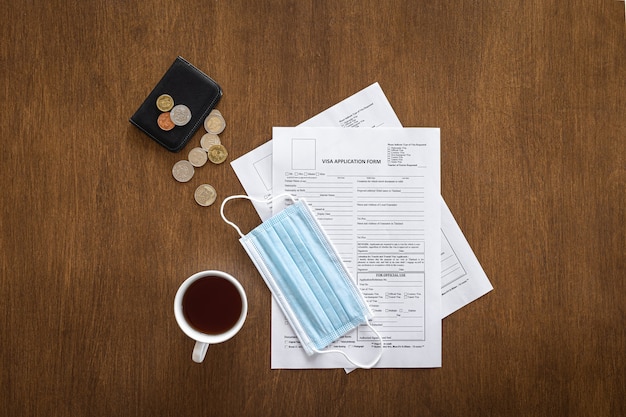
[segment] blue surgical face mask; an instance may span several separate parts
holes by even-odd
[[[336,352],[342,354],[357,367],[372,368],[382,356],[382,337],[367,323],[372,314],[362,294],[356,285],[306,202],[301,199],[270,218],[244,236],[238,227],[224,216],[224,205],[231,199],[241,198],[262,202],[246,196],[231,196],[224,200],[221,207],[221,214],[224,221],[234,227],[239,234],[241,243],[262,276],[300,341],[307,354]],[[357,364],[341,350],[322,350],[335,340],[362,324],[369,325],[380,340],[381,351],[371,364]]]

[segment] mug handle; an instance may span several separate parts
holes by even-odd
[[[208,348],[209,348],[209,344],[204,342],[196,341],[192,354],[192,360],[197,363],[202,363],[206,355]]]

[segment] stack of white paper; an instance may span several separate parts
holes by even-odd
[[[439,128],[403,128],[379,85],[375,83],[295,128],[274,128],[273,139],[231,163],[245,190],[252,197],[266,199],[284,192],[303,198],[310,204],[375,314],[372,324],[383,337],[384,354],[376,367],[385,368],[441,367],[441,319],[493,289],[490,283],[440,194]],[[274,300],[272,310],[272,368],[349,368],[351,364],[338,354],[307,356]],[[343,349],[352,357],[366,361],[377,353],[379,340],[363,325],[332,344],[333,349]],[[262,221],[272,216],[271,204],[255,203]]]

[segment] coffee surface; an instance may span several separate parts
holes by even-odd
[[[224,333],[234,326],[241,315],[242,305],[241,297],[236,287],[228,280],[216,276],[202,277],[191,284],[185,293],[182,304],[184,315],[191,326],[200,332],[213,335]]]

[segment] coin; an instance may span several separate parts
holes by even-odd
[[[163,112],[166,112],[171,110],[174,105],[174,103],[173,99],[170,95],[166,94],[162,94],[157,98],[156,102],[157,108]]]
[[[216,109],[212,109],[210,113],[211,114],[217,114],[221,116],[222,115],[220,111]]]
[[[157,119],[157,123],[160,128],[165,131],[167,131],[172,130],[175,126],[170,117],[170,114],[166,112],[167,113],[161,113]]]
[[[195,148],[191,149],[188,155],[188,159],[191,164],[195,167],[202,167],[206,163],[208,158],[206,150],[200,147]]]
[[[219,144],[217,145],[213,145],[209,148],[208,153],[208,158],[211,162],[215,164],[219,164],[223,163],[226,159],[228,155],[226,148],[223,145]]]
[[[202,206],[209,206],[215,202],[217,195],[216,190],[211,185],[207,184],[203,184],[198,186],[194,193],[194,198],[197,203]]]
[[[173,176],[177,181],[182,182],[187,182],[193,177],[194,173],[194,168],[192,164],[187,160],[181,160],[176,163],[173,167],[172,172]]]
[[[210,113],[208,117],[205,119],[204,124],[205,129],[208,133],[217,134],[222,133],[226,126],[224,118],[220,114],[214,113]]]
[[[201,147],[208,151],[209,148],[213,145],[221,144],[221,141],[218,135],[209,133],[207,133],[202,136],[200,141]]]
[[[191,119],[191,112],[189,108],[182,104],[180,104],[173,107],[170,113],[170,117],[173,123],[178,126],[183,126],[187,124]]]

